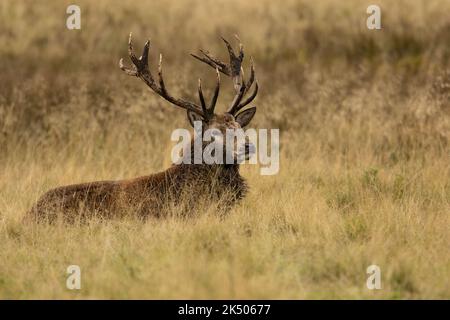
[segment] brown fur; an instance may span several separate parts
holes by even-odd
[[[28,217],[35,221],[46,221],[53,222],[57,220],[72,222],[90,217],[107,218],[117,217],[130,212],[139,218],[156,217],[166,216],[171,205],[183,205],[183,211],[187,214],[194,211],[202,198],[210,203],[221,201],[221,208],[225,211],[245,195],[247,188],[245,181],[239,173],[239,167],[236,163],[231,165],[179,164],[171,167],[165,171],[150,175],[127,180],[115,181],[101,181],[65,186],[50,190],[41,197],[29,212]]]

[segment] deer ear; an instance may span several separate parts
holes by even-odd
[[[252,107],[239,113],[235,116],[236,121],[240,124],[241,127],[244,127],[249,124],[252,119],[254,116],[256,111],[256,107]]]
[[[203,121],[203,118],[199,115],[196,113],[189,110],[188,109],[187,114],[188,120],[192,127],[194,127],[194,122],[197,121]]]

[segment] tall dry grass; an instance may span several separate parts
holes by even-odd
[[[450,133],[450,77],[449,68],[450,46],[449,2],[444,0],[424,1],[381,1],[383,31],[370,31],[365,28],[366,8],[371,1],[259,1],[142,1],[136,4],[113,1],[76,1],[82,7],[82,31],[69,31],[65,27],[67,1],[36,2],[7,0],[0,2],[0,298],[450,298],[450,262],[449,245],[450,180],[449,151]],[[279,128],[281,133],[281,167],[278,175],[260,177],[258,167],[246,166],[242,170],[251,188],[250,195],[223,220],[208,207],[194,219],[171,218],[141,223],[130,218],[107,222],[91,221],[85,225],[62,226],[30,225],[21,223],[22,216],[42,192],[54,186],[93,180],[129,178],[161,170],[169,165],[171,130],[187,126],[185,115],[151,93],[139,81],[123,75],[117,67],[118,58],[126,56],[126,40],[132,30],[137,47],[152,37],[151,65],[156,66],[158,52],[164,53],[166,78],[173,93],[195,99],[196,79],[201,76],[208,85],[214,74],[187,55],[201,47],[217,53],[225,53],[218,36],[238,33],[245,45],[246,52],[254,57],[261,89],[255,104],[259,110],[253,123],[256,128]],[[82,290],[72,292],[65,287],[67,265],[78,264],[82,271]],[[366,289],[366,268],[373,263],[382,267],[382,289],[373,291]],[[230,85],[223,88],[218,107],[223,109],[233,96]]]

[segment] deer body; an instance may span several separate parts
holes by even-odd
[[[49,191],[40,198],[27,215],[38,221],[54,221],[58,219],[71,222],[91,216],[106,218],[114,217],[130,211],[140,218],[163,216],[172,205],[182,205],[186,212],[194,210],[202,198],[208,202],[219,201],[222,208],[226,210],[243,197],[247,190],[247,185],[239,173],[239,161],[229,164],[207,164],[203,162],[199,164],[191,164],[183,163],[174,165],[165,171],[151,175],[128,180],[114,181],[101,181],[60,187]],[[121,59],[119,64],[121,69],[129,75],[138,77],[154,91],[169,102],[186,110],[190,124],[194,126],[194,121],[201,121],[205,129],[215,129],[224,134],[227,129],[237,129],[246,126],[254,116],[256,108],[250,108],[238,113],[238,111],[251,102],[257,94],[258,86],[256,82],[254,91],[246,100],[242,101],[255,80],[253,64],[249,81],[244,82],[241,65],[243,57],[243,49],[241,44],[239,56],[235,55],[229,43],[224,38],[230,57],[230,63],[226,64],[202,51],[204,57],[192,56],[216,68],[217,84],[209,107],[205,104],[200,79],[198,90],[201,106],[185,100],[172,97],[166,89],[162,75],[162,57],[161,55],[158,71],[158,82],[153,78],[148,63],[149,40],[146,42],[142,56],[138,60],[133,52],[130,33],[129,44],[129,56],[133,64],[131,69],[124,66]],[[218,98],[220,83],[219,71],[233,78],[236,95],[227,111],[222,114],[215,114],[214,109]],[[244,149],[236,153],[236,160],[239,156],[250,157],[249,149],[246,144]],[[194,158],[193,151],[182,156]],[[226,144],[225,138],[218,143]]]
[[[191,205],[184,210],[195,209],[195,203],[198,203],[199,195],[208,194],[209,200],[222,200],[222,206],[228,208],[243,197],[247,190],[246,181],[240,176],[238,166],[212,166],[203,164],[195,165],[180,164],[171,167],[165,171],[158,173],[133,179],[116,181],[100,181],[61,187],[51,190],[42,196],[32,209],[30,213],[34,219],[54,221],[60,218],[65,221],[73,222],[79,219],[86,218],[90,213],[100,218],[109,218],[127,213],[130,209],[138,218],[157,217],[164,216],[171,205],[179,205],[181,200]],[[190,190],[195,194],[185,194],[184,190]]]

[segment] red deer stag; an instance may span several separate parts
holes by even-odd
[[[183,203],[183,208],[192,209],[202,196],[207,202],[224,200],[224,207],[228,208],[245,195],[247,188],[246,183],[239,173],[239,161],[234,161],[230,164],[207,164],[203,162],[199,164],[175,164],[163,172],[128,180],[116,181],[100,181],[60,187],[49,191],[40,198],[29,213],[28,217],[38,221],[63,221],[72,222],[92,216],[103,218],[112,218],[130,209],[139,217],[162,216],[169,204]],[[229,64],[222,62],[205,51],[201,50],[202,56],[191,55],[197,59],[213,67],[217,74],[217,81],[210,105],[205,102],[200,79],[198,86],[199,104],[173,97],[168,91],[163,80],[162,69],[162,56],[160,56],[157,81],[153,76],[148,65],[148,57],[150,42],[146,41],[141,58],[137,58],[133,52],[131,33],[128,45],[129,58],[133,64],[131,68],[124,66],[122,58],[119,63],[120,68],[128,75],[141,79],[149,88],[174,105],[187,110],[189,122],[193,126],[195,121],[201,121],[204,129],[218,129],[224,136],[227,129],[241,128],[250,123],[256,111],[255,107],[239,112],[256,97],[258,90],[253,63],[248,81],[244,80],[241,64],[244,57],[243,46],[239,42],[239,54],[235,54],[229,42],[223,39],[227,48],[230,60]],[[219,92],[220,82],[220,72],[232,78],[236,94],[227,111],[219,115],[214,112]],[[233,157],[239,156],[248,159],[251,147],[247,142]],[[248,97],[244,98],[254,83],[254,89]],[[193,158],[193,152],[187,156]]]

